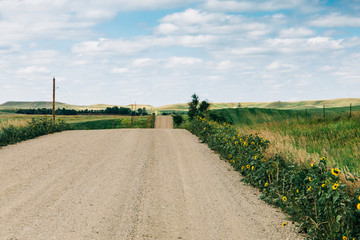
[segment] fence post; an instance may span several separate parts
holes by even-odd
[[[53,122],[55,122],[55,77],[53,77],[53,103],[52,112]]]

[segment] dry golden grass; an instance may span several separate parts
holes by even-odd
[[[11,125],[15,127],[25,126],[30,121],[33,116],[29,115],[24,116],[26,115],[7,114],[4,114],[0,115],[0,129],[11,126]]]
[[[274,132],[267,129],[260,129],[256,130],[249,128],[244,128],[244,127],[240,130],[245,134],[253,134],[258,133],[262,137],[270,141],[270,144],[265,154],[265,158],[269,158],[277,154],[278,154],[286,159],[289,159],[298,163],[303,166],[308,167],[312,163],[316,164],[324,156],[328,156],[324,149],[321,156],[317,153],[309,153],[304,149],[295,147],[295,141],[294,137],[287,135],[280,134],[279,132]],[[346,178],[354,178],[354,175],[345,167],[340,174],[339,177],[345,184],[349,186],[352,191],[360,187],[360,181],[351,182]],[[337,165],[336,164],[333,158],[327,158],[327,162],[329,167]],[[309,140],[304,138],[300,140],[302,147]]]

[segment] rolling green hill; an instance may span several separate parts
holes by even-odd
[[[327,108],[348,107],[351,102],[354,107],[360,105],[360,98],[345,98],[343,99],[319,100],[308,101],[286,102],[279,101],[273,102],[244,102],[222,103],[211,103],[211,109],[237,108],[240,104],[241,108],[263,108],[276,109],[291,110],[312,109],[323,108],[323,104]],[[187,110],[188,106],[187,103],[182,103],[180,104],[166,105],[158,108],[158,110],[163,111],[169,111],[173,110],[176,111]]]
[[[233,109],[218,109],[211,111],[219,116],[223,117],[226,122],[239,125],[249,125],[270,122],[293,121],[303,120],[308,119],[324,119],[324,113],[323,108],[301,109],[278,109],[256,108],[239,108]],[[335,107],[331,108],[325,108],[325,119],[334,119],[344,117],[348,117],[350,113],[349,107]],[[353,112],[357,111],[358,113],[360,110],[360,105],[352,107]]]
[[[52,102],[41,101],[31,102],[24,102],[10,101],[3,104],[0,104],[0,110],[9,110],[24,109],[51,108],[52,108]],[[86,106],[72,105],[60,102],[56,102],[56,108],[62,108],[80,110],[86,110],[84,109],[93,110],[100,110],[109,107],[117,106],[115,105],[99,104]],[[136,108],[141,108],[145,107],[147,110],[151,110],[154,108],[150,105],[136,104]],[[135,107],[134,105],[133,105],[122,106],[130,108]]]
[[[353,106],[360,106],[360,98],[346,98],[342,99],[322,100],[307,101],[287,102],[275,101],[277,102],[244,102],[222,103],[211,103],[211,110],[219,109],[234,108],[238,108],[239,104],[241,108],[258,108],[277,109],[288,110],[317,109],[322,108],[324,104],[328,108],[348,107],[351,102]],[[8,110],[20,109],[21,108],[25,109],[34,108],[52,108],[52,102],[39,101],[35,102],[19,102],[11,101],[0,105],[0,111],[5,109]],[[156,109],[161,112],[182,111],[187,111],[188,107],[188,103],[180,103],[174,104],[161,106],[156,108],[150,105],[142,104],[136,104],[136,108],[142,108],[144,107],[148,110],[152,111]],[[56,102],[56,108],[63,108],[79,110],[83,110],[87,109],[92,110],[97,110],[104,109],[107,107],[112,107],[116,105],[99,104],[86,106],[72,105],[60,102]],[[133,103],[122,107],[134,108],[135,106]]]

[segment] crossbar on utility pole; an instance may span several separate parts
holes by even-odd
[[[53,103],[52,114],[53,120],[55,123],[55,77],[53,77]]]

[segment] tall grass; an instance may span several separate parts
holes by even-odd
[[[265,109],[238,109],[218,110],[216,114],[221,114],[245,133],[253,133],[258,132],[263,136],[271,141],[269,152],[280,153],[284,157],[293,159],[299,162],[312,162],[322,156],[327,156],[329,164],[339,167],[348,172],[360,175],[360,141],[358,141],[360,134],[360,112],[352,112],[352,118],[349,118],[349,113],[343,111],[347,108],[333,108],[326,111],[326,120],[323,120],[323,114],[320,108],[309,111],[287,110]]]
[[[283,150],[288,156],[293,154],[292,158],[301,162],[307,161],[302,156],[309,156],[308,162],[321,156],[327,156],[329,163],[337,166],[348,172],[354,173],[359,175],[360,171],[360,140],[360,116],[358,113],[351,119],[343,118],[336,121],[331,120],[323,121],[304,121],[285,123],[287,124],[275,122],[263,124],[256,124],[244,129],[250,132],[255,130],[261,132],[262,135],[272,139],[275,145],[279,146],[282,142],[288,148]],[[298,152],[302,152],[302,154],[295,154]]]
[[[299,164],[291,159],[286,159],[277,154],[267,156],[267,147],[272,143],[256,134],[242,134],[239,129],[226,123],[218,124],[199,117],[187,124],[187,128],[196,135],[212,149],[216,151],[244,176],[244,181],[262,190],[262,199],[281,208],[292,216],[292,220],[297,221],[301,232],[308,234],[308,239],[360,239],[360,189],[350,189],[341,179],[341,171],[336,168],[328,167],[326,158],[322,157],[312,164]],[[348,179],[357,182],[356,178],[347,175]]]
[[[19,142],[37,137],[39,136],[71,129],[70,125],[61,120],[58,120],[54,122],[49,118],[45,118],[33,119],[25,125],[16,127],[16,126],[11,125],[4,127],[0,130],[0,146],[5,146],[9,144],[13,144]]]

